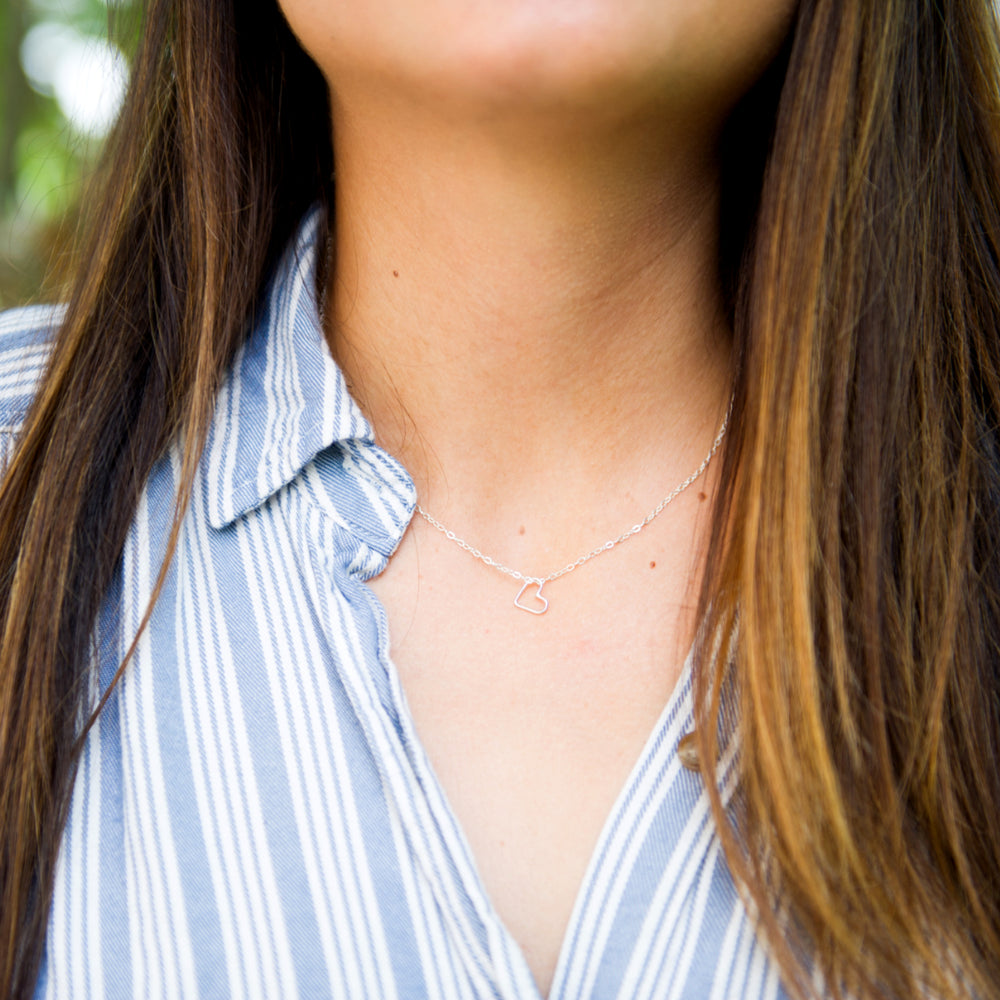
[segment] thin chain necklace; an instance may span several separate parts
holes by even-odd
[[[548,611],[549,601],[542,593],[544,585],[572,572],[598,556],[609,551],[641,531],[662,513],[668,505],[704,474],[721,444],[726,432],[730,415],[728,411],[708,453],[695,471],[673,489],[645,518],[614,538],[595,548],[576,560],[543,577],[532,576],[504,565],[458,536],[430,514],[418,503],[415,509],[422,518],[446,537],[479,561],[522,584],[513,602],[516,607],[531,614],[540,615]],[[529,588],[535,588],[532,595]],[[535,602],[529,605],[528,600]]]

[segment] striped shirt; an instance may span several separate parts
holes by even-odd
[[[60,854],[38,998],[433,998],[539,998],[527,962],[484,891],[466,840],[421,746],[391,659],[385,614],[365,582],[381,572],[406,530],[416,504],[413,483],[401,464],[378,447],[325,344],[314,294],[316,216],[308,217],[272,278],[259,321],[227,374],[165,587],[130,665],[89,736],[77,776]],[[549,996],[554,1000],[783,998],[776,968],[757,938],[725,862],[701,778],[680,765],[677,742],[692,726],[692,682],[688,664],[603,828],[574,905]],[[92,695],[108,684],[137,630],[162,561],[179,471],[177,446],[156,465],[141,498],[96,633]],[[0,438],[8,449],[43,369],[55,313],[31,308],[0,316]],[[718,774],[725,796],[732,795],[736,771],[730,749]]]

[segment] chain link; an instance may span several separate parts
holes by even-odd
[[[536,584],[539,588],[579,568],[596,557],[609,551],[641,531],[660,515],[668,505],[703,475],[720,446],[727,430],[731,409],[731,404],[710,449],[710,450],[696,470],[677,486],[641,521],[635,524],[615,538],[611,539],[558,570],[544,577],[530,576],[499,562],[470,544],[431,515],[418,503],[415,509],[420,516],[448,539],[479,561],[505,575],[526,584]]]

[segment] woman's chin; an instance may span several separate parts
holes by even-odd
[[[562,110],[627,107],[674,99],[697,101],[699,87],[714,94],[730,89],[737,95],[777,50],[789,24],[795,0],[745,0],[734,9],[730,0],[673,0],[665,5],[631,0],[482,0],[471,5],[450,0],[382,0],[377,17],[369,4],[356,0],[330,5],[311,0],[282,0],[282,7],[296,35],[324,73],[334,91],[349,92],[357,82],[417,102],[426,99],[500,112],[506,109]]]

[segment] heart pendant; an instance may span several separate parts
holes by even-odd
[[[544,585],[544,581],[528,580],[523,585],[514,601],[514,605],[518,608],[522,610],[535,615],[539,615],[543,614],[547,611],[549,604],[548,600],[542,596],[541,592]],[[535,606],[531,606],[522,602],[522,597],[527,589],[532,586],[537,588],[533,596],[533,601],[538,602]]]

